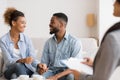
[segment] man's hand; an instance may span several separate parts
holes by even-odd
[[[44,64],[40,63],[39,65],[38,63],[38,70],[37,70],[40,75],[47,71],[48,69],[46,64]]]

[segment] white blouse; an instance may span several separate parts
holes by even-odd
[[[20,52],[20,50],[15,48],[13,50],[14,53],[13,56],[19,58],[21,57]]]

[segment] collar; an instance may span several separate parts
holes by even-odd
[[[23,33],[20,33],[20,40],[18,41],[24,41],[24,38]],[[10,31],[9,30],[8,35],[9,41],[12,42],[10,35]]]
[[[63,39],[68,40],[69,35],[66,31],[65,34],[63,38]],[[56,36],[54,34],[53,39],[57,40],[56,39]]]

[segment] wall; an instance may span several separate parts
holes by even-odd
[[[119,19],[118,18],[113,16],[113,9],[114,11],[113,7],[114,9],[113,5],[115,0],[100,0],[98,1],[99,5],[99,13],[98,18],[99,16],[98,21],[99,32],[99,36],[100,42],[102,38],[107,29],[113,25],[114,23],[118,22]],[[108,3],[110,4],[105,4]]]
[[[90,37],[91,35],[91,30],[87,27],[86,22],[86,15],[89,13],[95,13],[96,16],[96,0],[7,0],[7,6],[10,6],[15,7],[19,10],[23,11],[25,13],[27,21],[27,28],[25,32],[25,33],[31,37],[49,37],[49,21],[53,13],[58,12],[63,12],[68,15],[69,20],[67,28],[67,31],[72,34],[78,37]],[[92,31],[93,33],[97,34],[96,29],[97,28],[93,28]],[[1,32],[3,34],[7,31],[5,30]],[[3,1],[5,0],[1,0]]]
[[[9,29],[9,26],[8,28],[5,24],[4,26],[3,14],[5,10],[6,6],[7,8],[7,4],[6,0],[0,0],[0,37],[6,33]]]

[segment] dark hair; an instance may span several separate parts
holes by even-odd
[[[68,16],[67,18],[66,14],[62,13],[56,13],[52,15],[55,16],[61,19],[67,23],[68,21]]]
[[[115,24],[107,30],[101,42],[101,44],[102,44],[104,40],[108,33],[115,31],[120,29],[120,22],[119,22]],[[120,1],[120,0],[119,0],[119,1]]]
[[[120,0],[116,0],[116,1],[120,3]]]
[[[21,17],[19,16],[24,17],[24,13],[15,9],[16,8],[7,8],[7,9],[4,14],[5,23],[11,26],[12,26],[12,21],[17,21],[18,17]]]

